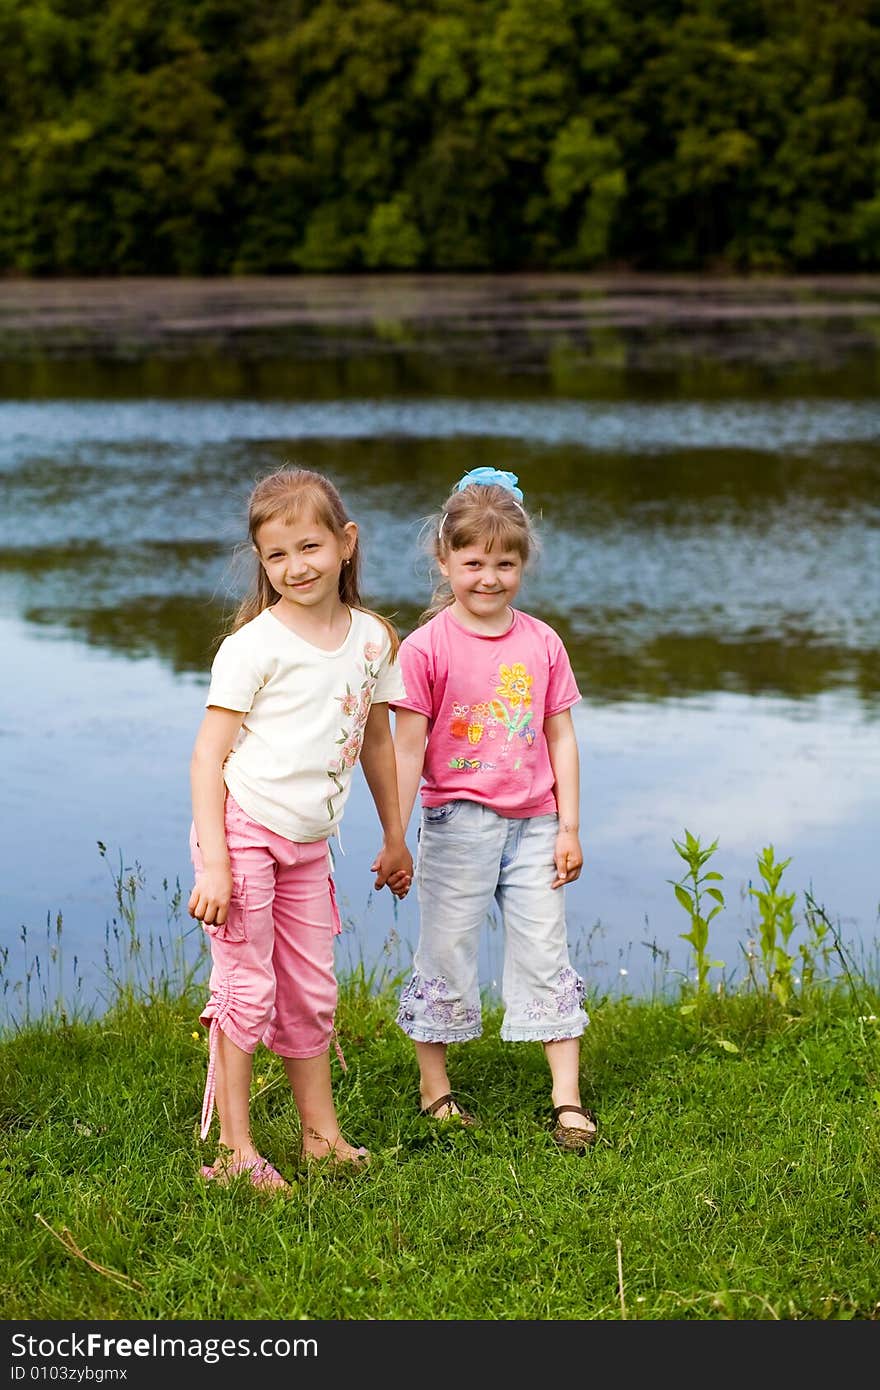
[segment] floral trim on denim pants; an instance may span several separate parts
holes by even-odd
[[[580,1036],[589,1024],[589,1018],[583,1008],[586,991],[584,980],[568,965],[560,971],[552,997],[532,997],[519,1012],[535,1025],[533,1029],[522,1026],[511,1028],[502,1027],[501,1038],[507,1041],[558,1041]]]
[[[416,1041],[444,1043],[471,1040],[480,1036],[482,1032],[480,1010],[457,999],[448,999],[449,985],[443,976],[427,979],[415,973],[402,991],[396,1021],[403,1031]]]

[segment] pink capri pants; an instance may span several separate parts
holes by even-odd
[[[245,1052],[253,1053],[260,1042],[281,1057],[308,1058],[324,1053],[335,1036],[334,1021],[338,992],[334,968],[334,938],[341,929],[326,840],[304,843],[293,842],[251,820],[228,792],[225,807],[225,829],[233,876],[233,893],[225,925],[204,927],[211,939],[210,997],[199,1018],[210,1030],[209,1066],[202,1111],[201,1138],[207,1137],[214,1105],[217,1034],[220,1030]],[[204,869],[194,825],[190,832],[190,847],[196,876]]]

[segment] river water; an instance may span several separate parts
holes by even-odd
[[[672,844],[687,830],[718,847],[710,866],[722,873],[726,907],[710,926],[715,978],[741,979],[757,919],[748,889],[764,846],[791,860],[782,884],[797,895],[795,944],[807,938],[806,892],[822,905],[856,958],[873,958],[878,921],[880,502],[880,282],[747,282],[559,277],[10,283],[0,286],[0,617],[6,673],[0,707],[4,883],[2,929],[7,1010],[21,1017],[27,988],[98,1008],[108,992],[106,950],[126,933],[114,879],[134,875],[138,938],[193,955],[200,932],[168,903],[178,881],[188,895],[189,752],[204,703],[212,645],[247,578],[241,555],[245,499],[255,476],[289,461],[329,473],[362,529],[367,600],[410,631],[431,590],[419,529],[464,470],[485,463],[516,472],[542,539],[542,551],[519,602],[564,637],[584,699],[574,712],[581,754],[584,873],[566,892],[573,953],[595,990],[645,995],[689,970],[688,923],[669,882],[685,870]],[[369,862],[378,844],[375,814],[359,773],[346,812],[337,876],[345,924],[337,963],[386,979],[406,968],[416,935],[416,902],[370,892]],[[493,994],[501,965],[501,931],[487,922],[481,968],[484,987]]]

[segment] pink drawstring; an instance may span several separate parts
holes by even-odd
[[[334,1024],[332,1034],[335,1051],[343,1072],[347,1072],[348,1068],[338,1038],[336,1029]]]
[[[209,1044],[209,1062],[202,1108],[200,1137],[203,1141],[209,1132],[214,1107],[217,1035],[219,1031],[219,1021],[217,1016],[213,1016],[210,1023]]]

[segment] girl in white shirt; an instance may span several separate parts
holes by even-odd
[[[337,996],[333,957],[334,936],[341,930],[327,842],[341,820],[354,766],[360,760],[385,835],[372,867],[376,885],[403,899],[411,885],[412,863],[401,825],[388,703],[406,694],[396,657],[399,639],[391,623],[361,605],[358,532],[332,482],[307,469],[283,469],[259,481],[249,498],[248,529],[256,560],[255,585],[215,657],[203,721],[196,737],[191,766],[193,821],[190,840],[196,879],[187,908],[211,937],[210,997],[200,1017],[210,1031],[209,1065],[202,1112],[201,1138],[209,1131],[215,1101],[220,1121],[218,1158],[200,1171],[206,1180],[226,1182],[242,1172],[260,1190],[286,1191],[288,1182],[257,1150],[250,1132],[249,1100],[253,1054],[260,1042],[282,1057],[301,1122],[301,1157],[363,1168],[370,1159],[365,1148],[351,1145],[340,1132],[332,1095],[329,1053]]]

